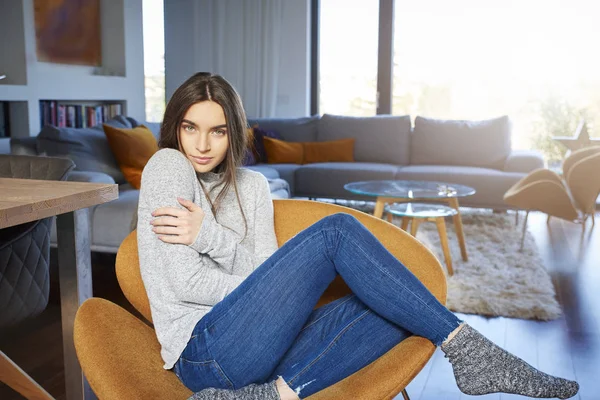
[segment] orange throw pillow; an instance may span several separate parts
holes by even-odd
[[[345,139],[333,141],[317,142],[288,142],[272,138],[264,137],[263,141],[267,155],[267,162],[272,164],[277,163],[286,163],[303,164],[327,162],[354,162],[354,149],[355,139]]]
[[[303,143],[299,142],[288,142],[272,138],[264,137],[263,140],[267,157],[267,162],[271,164],[282,163],[303,164],[303,156],[304,152]]]
[[[143,169],[148,161],[158,150],[158,144],[153,134],[148,128],[143,125],[131,129],[117,128],[104,124],[103,127],[110,147],[126,180],[136,189],[140,189],[141,185],[141,177]]]
[[[304,155],[303,164],[329,162],[354,162],[354,150],[355,138],[332,141],[316,142],[307,142],[303,143],[304,147]]]

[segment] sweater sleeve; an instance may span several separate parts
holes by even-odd
[[[273,204],[267,179],[261,173],[254,173],[254,193],[244,193],[244,197],[255,198],[254,211],[254,237],[255,247],[253,253],[239,243],[239,238],[231,231],[218,223],[210,213],[206,213],[199,233],[194,243],[190,246],[199,253],[206,253],[215,261],[228,271],[234,270],[237,265],[252,265],[254,270],[274,253],[278,247],[274,227],[274,217]]]
[[[139,202],[137,231],[140,266],[145,285],[159,286],[168,284],[173,292],[180,296],[180,300],[206,305],[215,305],[238,286],[245,278],[241,276],[232,275],[208,261],[208,256],[197,252],[187,245],[166,243],[158,239],[158,235],[153,232],[150,222],[153,218],[150,213],[160,207],[174,207],[183,208],[177,201],[177,196],[192,199],[194,195],[193,179],[196,179],[192,165],[178,151],[165,149],[156,153],[149,161],[143,171]]]

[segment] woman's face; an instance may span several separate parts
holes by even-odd
[[[222,107],[217,103],[210,101],[202,101],[191,106],[185,114],[181,125],[179,129],[179,139],[182,151],[192,163],[196,171],[200,173],[210,172],[214,169],[225,159],[229,143],[225,116]]]

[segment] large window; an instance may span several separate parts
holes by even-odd
[[[455,0],[451,2],[440,0],[396,0],[394,47],[393,113],[456,119],[482,119],[508,114],[513,122],[513,148],[540,148],[550,161],[562,158],[562,151],[550,137],[554,135],[572,135],[581,117],[587,117],[590,127],[598,119],[600,108],[600,53],[592,51],[596,38],[600,37],[600,27],[595,20],[598,9],[596,2],[580,0],[572,1],[542,0],[513,1],[499,0]]]
[[[320,39],[319,56],[320,69],[319,96],[319,113],[326,113],[346,115],[374,115],[376,111],[377,88],[376,90],[377,68],[378,17],[379,5],[379,0],[320,0]]]
[[[162,122],[165,107],[165,74],[164,51],[164,7],[163,0],[143,0],[143,31],[144,53],[145,92],[146,108],[146,120],[153,122]]]
[[[600,27],[596,20],[600,12],[600,2],[589,0],[395,0],[393,17],[392,96],[392,114],[448,119],[486,119],[508,114],[513,123],[513,148],[539,148],[550,163],[562,159],[565,149],[552,140],[551,136],[572,135],[580,119],[585,117],[591,136],[598,136],[593,127],[600,127],[600,51],[595,50]],[[350,1],[320,0],[320,90],[319,113],[327,112],[350,115],[373,115],[376,109],[377,64],[386,60],[378,60],[379,1]]]

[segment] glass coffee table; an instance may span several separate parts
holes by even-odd
[[[436,181],[402,180],[374,180],[372,181],[353,182],[345,185],[344,188],[352,193],[365,196],[371,196],[376,198],[376,203],[373,215],[378,218],[382,218],[385,206],[389,204],[415,202],[440,202],[445,203],[457,212],[453,217],[454,222],[463,260],[467,261],[468,258],[459,206],[458,198],[474,195],[476,191],[473,187],[458,184]]]
[[[446,265],[448,271],[448,275],[453,275],[453,271],[451,255],[449,248],[445,221],[445,217],[457,215],[457,211],[450,207],[444,205],[429,203],[411,203],[393,204],[385,208],[388,218],[388,222],[392,223],[392,218],[394,215],[402,218],[401,228],[406,231],[410,222],[411,225],[410,234],[415,237],[419,226],[423,222],[428,221],[435,222],[438,231]]]

